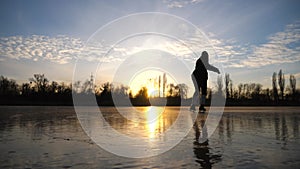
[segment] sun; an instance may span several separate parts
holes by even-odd
[[[133,96],[137,95],[140,90],[144,87],[147,89],[147,93],[148,97],[164,97],[166,96],[168,84],[176,84],[174,78],[167,73],[161,70],[157,69],[148,69],[150,70],[146,70],[136,73],[130,81],[129,83],[129,87],[132,95]]]
[[[153,86],[149,85],[147,87],[146,85],[148,97],[155,97],[155,93],[157,92],[155,88]]]

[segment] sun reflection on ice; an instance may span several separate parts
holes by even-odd
[[[145,112],[146,120],[146,128],[148,133],[148,137],[151,139],[154,138],[159,134],[162,129],[161,130],[162,125],[160,123],[162,122],[161,117],[164,110],[164,107],[151,107],[153,106],[149,107],[148,108]]]

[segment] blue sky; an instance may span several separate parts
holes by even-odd
[[[81,52],[87,39],[102,26],[120,17],[139,12],[162,12],[178,16],[194,24],[205,33],[216,50],[216,54],[220,57],[224,68],[224,72],[229,72],[234,84],[252,82],[261,83],[265,87],[270,87],[272,74],[282,69],[286,76],[286,85],[290,74],[294,74],[297,79],[297,88],[300,84],[300,14],[299,9],[300,1],[286,0],[261,1],[257,0],[249,1],[242,1],[226,0],[222,1],[208,0],[163,0],[159,1],[137,0],[129,0],[119,1],[115,0],[105,1],[63,1],[59,0],[43,1],[11,1],[0,1],[0,74],[17,80],[21,82],[27,81],[34,73],[44,73],[50,80],[71,81],[76,58],[73,56]]]

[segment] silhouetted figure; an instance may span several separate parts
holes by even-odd
[[[195,88],[195,91],[193,95],[192,103],[190,109],[190,110],[194,111],[195,109],[196,111],[195,106],[199,104],[200,90],[201,88],[201,97],[199,111],[205,111],[206,109],[204,108],[205,100],[207,93],[207,86],[208,74],[207,70],[213,71],[219,74],[221,74],[220,73],[219,69],[209,64],[209,56],[207,52],[205,51],[203,51],[201,56],[196,62],[195,70],[193,72],[191,76],[192,76],[193,83]]]

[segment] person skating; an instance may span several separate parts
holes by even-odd
[[[209,70],[217,73],[220,74],[220,73],[219,69],[209,64],[209,56],[207,52],[205,51],[203,51],[199,59],[197,59],[195,68],[191,76],[195,89],[192,100],[192,103],[189,110],[194,111],[196,110],[195,106],[199,104],[200,91],[201,89],[201,95],[199,111],[202,112],[200,111],[204,112],[206,110],[204,106],[207,93],[207,86],[208,74],[207,70]]]

